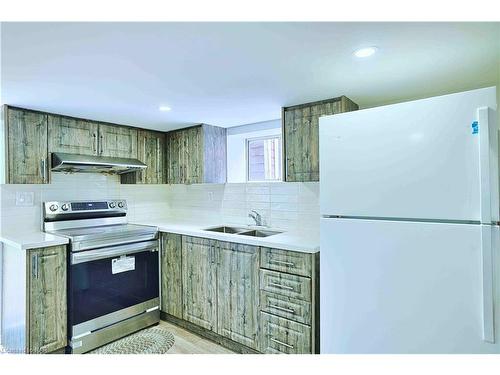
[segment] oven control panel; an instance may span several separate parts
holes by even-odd
[[[45,217],[54,215],[65,214],[86,213],[99,212],[103,213],[108,212],[126,212],[127,208],[127,204],[125,200],[103,200],[101,201],[63,201],[65,202],[58,201],[44,202],[43,207]]]

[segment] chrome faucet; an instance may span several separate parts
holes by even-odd
[[[262,226],[262,217],[257,211],[253,210],[247,215],[250,217],[254,220],[256,225],[258,226]]]

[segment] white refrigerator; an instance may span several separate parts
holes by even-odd
[[[320,118],[320,188],[321,224],[320,305],[321,353],[500,353],[499,201],[498,138],[496,87],[482,89],[362,110]]]

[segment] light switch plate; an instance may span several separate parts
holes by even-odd
[[[33,206],[34,204],[34,192],[16,192],[16,206]]]

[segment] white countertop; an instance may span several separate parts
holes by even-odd
[[[255,237],[207,231],[203,229],[224,225],[218,223],[198,221],[199,222],[174,219],[162,219],[153,221],[137,221],[131,223],[157,227],[159,231],[213,239],[223,241],[239,243],[258,246],[270,247],[293,251],[309,253],[314,253],[319,252],[319,231],[307,232],[303,232],[292,230],[267,237]],[[6,233],[0,234],[0,242],[23,250],[60,245],[68,244],[68,239],[39,231],[40,232],[32,232]],[[226,224],[226,226],[246,227],[244,225],[238,224]],[[270,230],[280,230],[278,229],[261,227],[257,229]],[[250,230],[257,227],[248,227]]]
[[[64,245],[68,244],[69,240],[66,238],[57,236],[39,231],[40,232],[28,232],[30,233],[22,232],[16,233],[0,234],[0,242],[13,247],[18,248],[21,250],[27,250],[37,248],[47,247],[51,246]]]
[[[239,224],[224,224],[209,222],[181,221],[177,219],[162,219],[154,221],[136,221],[132,223],[136,224],[154,226],[161,232],[166,232],[213,239],[223,241],[239,243],[258,246],[270,247],[293,251],[309,253],[314,253],[319,252],[319,231],[309,232],[303,232],[292,230],[267,237],[256,237],[208,231],[203,229],[224,225],[228,226],[245,227],[245,225]],[[267,230],[275,230],[282,231],[279,229],[259,227],[258,229]],[[249,230],[256,228],[249,226]]]

